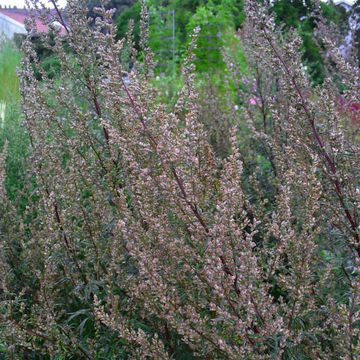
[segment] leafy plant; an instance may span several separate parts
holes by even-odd
[[[325,77],[323,86],[313,87],[302,61],[302,42],[296,30],[285,32],[277,26],[270,9],[256,1],[247,1],[244,29],[232,40],[240,46],[230,46],[223,51],[224,87],[212,86],[213,76],[199,85],[196,64],[200,32],[195,26],[181,70],[181,77],[171,93],[171,101],[163,102],[167,97],[154,74],[154,56],[148,45],[149,33],[146,7],[142,4],[139,50],[142,56],[137,58],[130,35],[125,43],[117,40],[111,12],[101,8],[95,25],[89,22],[84,2],[69,2],[66,42],[57,41],[47,44],[59,61],[59,76],[49,79],[29,37],[23,44],[24,57],[20,73],[23,116],[31,147],[27,170],[31,175],[23,186],[31,194],[22,212],[6,189],[6,145],[0,156],[1,271],[3,275],[1,299],[6,352],[21,357],[49,358],[262,359],[359,358],[360,275],[359,192],[359,139],[351,118],[337,104],[341,95],[347,103],[359,98],[359,69],[344,61],[332,41],[325,21],[319,21],[317,31],[322,34],[331,66],[335,67],[345,90],[341,93],[331,77]],[[201,19],[215,16],[210,7],[199,9]],[[128,51],[133,67],[120,62]]]

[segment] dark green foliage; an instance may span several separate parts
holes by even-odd
[[[316,26],[316,14],[315,5],[312,0],[306,2],[306,6],[304,6],[303,2],[298,0],[293,1],[277,1],[274,10],[279,20],[288,27],[292,27],[297,28],[303,41],[303,58],[308,68],[309,73],[315,84],[316,83],[322,82],[324,77],[324,67],[322,53],[322,49],[320,49],[319,45],[314,36],[314,30]],[[331,22],[336,25],[340,32],[344,37],[347,30],[348,15],[349,16],[344,7],[340,6],[334,6],[334,4],[328,3],[321,3],[321,8],[322,16],[329,22]],[[304,19],[300,20],[302,16]]]
[[[138,49],[140,37],[140,26],[139,28],[140,20],[141,6],[139,2],[136,2],[134,5],[128,8],[121,13],[116,19],[117,33],[117,37],[120,39],[125,37],[128,31],[129,21],[131,18],[134,22],[134,37],[135,43]]]
[[[303,41],[303,59],[308,68],[308,71],[312,79],[315,84],[320,83],[323,81],[325,73],[323,59],[320,48],[314,37],[314,31],[316,24],[316,15],[317,11],[313,0],[277,0],[274,5],[273,8],[278,24],[284,25],[285,29],[296,28]],[[321,10],[325,18],[339,26],[345,22],[346,13],[344,9],[330,4],[322,3],[321,6]]]
[[[243,0],[216,0],[212,1],[204,0],[180,0],[154,0],[149,3],[150,7],[150,45],[153,51],[164,61],[164,57],[172,57],[170,48],[175,45],[176,53],[176,58],[181,58],[189,42],[189,36],[196,26],[200,26],[202,30],[199,37],[197,56],[198,60],[197,64],[200,71],[205,71],[215,67],[223,67],[222,57],[220,49],[224,44],[229,30],[233,31],[240,27],[245,17],[243,10]],[[124,11],[116,18],[117,32],[118,39],[125,37],[128,30],[129,19],[133,19],[134,23],[134,35],[137,48],[139,48],[139,27],[141,7],[140,2],[136,2],[135,4]],[[169,38],[173,36],[171,26],[162,23],[172,21],[172,16],[169,12],[175,11],[174,19],[175,29],[175,38],[170,41]],[[160,33],[168,39],[165,41],[159,37]],[[167,13],[166,18],[161,16],[161,13]],[[162,55],[164,51],[168,54]]]
[[[274,3],[273,10],[275,12],[278,23],[282,23],[289,27],[298,27],[301,21],[300,18],[304,16],[308,16],[312,9],[312,1],[306,0],[304,5],[304,0],[279,0]]]
[[[211,1],[210,4],[205,6],[200,6],[189,22],[187,29],[190,34],[198,25],[200,28],[200,32],[198,36],[197,48],[195,52],[196,58],[195,63],[198,71],[207,71],[211,69],[224,68],[224,64],[222,54],[222,49],[229,40],[230,37],[233,36],[235,28],[235,21],[232,12],[232,7],[230,3],[225,1],[215,6]]]
[[[289,1],[285,0],[277,0],[274,5],[273,8],[278,24],[283,24],[286,29],[294,28],[297,29],[303,40],[303,52],[304,50],[303,58],[308,67],[308,70],[311,75],[313,80],[315,83],[322,82],[324,77],[323,60],[318,47],[314,40],[313,32],[314,28],[314,19],[311,14],[314,10],[314,5],[312,0],[306,0],[305,2],[301,0],[293,0]]]
[[[60,62],[58,58],[56,56],[50,55],[44,59],[42,63],[42,67],[46,72],[49,77],[49,78],[53,78],[57,76],[59,74],[60,70]]]

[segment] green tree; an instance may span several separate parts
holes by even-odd
[[[196,25],[193,23],[197,20],[200,21],[199,25],[204,25],[206,20],[211,21],[211,27],[217,27],[225,22],[230,26],[234,28],[239,28],[244,20],[245,16],[243,9],[243,0],[154,0],[148,2],[149,7],[153,9],[161,9],[165,11],[175,10],[176,42],[179,48],[184,49],[188,42],[188,35]],[[141,8],[138,1],[121,13],[116,20],[118,38],[122,38],[126,36],[129,20],[133,19],[135,24],[134,31],[137,44],[139,39],[139,30],[140,12]]]
[[[324,66],[320,48],[315,39],[314,34],[314,30],[316,26],[316,8],[314,0],[277,0],[274,4],[272,9],[276,16],[277,23],[284,25],[285,29],[296,28],[303,41],[303,60],[314,83],[322,82],[324,78]],[[322,13],[325,18],[339,26],[344,23],[344,9],[335,6],[332,4],[321,3],[321,9]]]
[[[130,18],[134,21],[134,38],[137,48],[139,43],[140,37],[140,20],[141,6],[139,2],[135,2],[132,6],[126,9],[116,18],[117,34],[117,38],[121,39],[125,37],[128,30]]]
[[[207,5],[199,6],[187,25],[187,32],[190,33],[198,26],[200,27],[200,32],[198,36],[197,47],[195,53],[197,70],[202,71],[207,71],[211,68],[223,68],[224,64],[221,51],[224,46],[230,42],[235,30],[235,17],[233,13],[234,8],[232,2],[228,1],[219,1],[217,5],[215,2],[209,1]]]

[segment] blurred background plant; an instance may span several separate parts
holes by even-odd
[[[15,45],[5,41],[0,47],[0,122],[0,148],[3,148],[6,141],[8,144],[7,170],[6,186],[9,196],[14,199],[15,194],[23,188],[24,175],[24,164],[26,161],[27,154],[28,138],[22,124],[22,119],[20,105],[19,80],[17,74],[17,67],[19,66],[21,58],[21,52],[17,49]]]

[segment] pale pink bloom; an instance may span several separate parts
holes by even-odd
[[[249,99],[249,104],[252,105],[257,105],[257,98],[255,97],[253,97]]]

